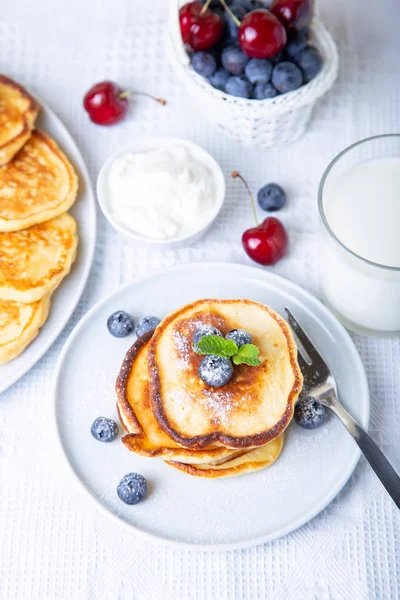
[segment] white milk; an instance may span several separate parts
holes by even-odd
[[[371,265],[355,257],[344,249],[326,234],[321,265],[323,290],[328,303],[346,320],[362,329],[375,330],[385,333],[400,331],[400,157],[388,157],[368,160],[353,166],[325,186],[323,202],[325,216],[332,231],[345,247],[363,258],[383,266],[398,267],[398,271]]]

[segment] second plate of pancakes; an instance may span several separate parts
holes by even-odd
[[[32,153],[44,153],[47,147],[52,149],[53,155],[47,159],[57,168],[54,158],[60,148],[67,158],[67,169],[70,162],[77,175],[71,174],[72,187],[70,196],[63,196],[66,186],[64,181],[62,188],[53,190],[53,197],[47,204],[47,212],[30,219],[12,216],[9,228],[3,219],[1,224],[2,248],[6,255],[6,263],[9,267],[9,273],[4,276],[0,291],[0,311],[3,318],[3,337],[11,338],[17,322],[27,324],[23,332],[9,350],[3,348],[0,359],[7,364],[0,365],[0,393],[18,380],[39,360],[58,336],[70,318],[82,294],[92,263],[96,237],[96,216],[95,201],[90,179],[82,157],[74,141],[65,127],[54,113],[40,100],[40,110],[35,123],[36,130],[47,132],[42,134],[35,131],[25,144],[31,148]],[[42,280],[43,288],[21,285],[21,274],[25,270],[24,258],[28,241],[30,253],[36,252],[34,257],[28,261],[31,266],[36,259],[40,272],[44,271],[48,261],[53,273],[53,261],[49,259],[57,253],[60,260],[60,275],[51,281]],[[17,154],[9,164],[15,164],[15,172],[11,178],[19,177],[18,161],[22,155]],[[50,177],[43,168],[42,178]],[[29,170],[29,160],[25,159],[25,165]],[[47,183],[47,194],[51,191]],[[76,184],[79,191],[76,196]],[[10,322],[7,330],[7,318]]]
[[[137,318],[152,314],[162,318],[186,304],[205,298],[228,299],[247,299],[266,304],[281,314],[289,307],[311,336],[330,366],[337,380],[343,404],[366,427],[369,414],[368,388],[362,363],[350,337],[336,319],[319,301],[298,286],[267,271],[233,264],[200,263],[177,267],[131,285],[98,304],[84,317],[67,342],[59,361],[55,383],[55,420],[66,466],[74,475],[74,480],[99,509],[129,530],[172,543],[201,549],[210,548],[230,549],[254,545],[275,539],[292,531],[319,513],[340,491],[350,476],[359,458],[358,448],[339,422],[332,415],[319,430],[306,431],[291,423],[287,430],[282,451],[276,462],[264,470],[240,476],[220,479],[193,477],[167,465],[160,459],[146,458],[128,451],[119,439],[111,444],[99,444],[90,434],[91,423],[100,415],[118,420],[115,402],[115,382],[126,352],[135,340],[135,336],[119,339],[111,337],[106,326],[108,315],[122,308]],[[124,474],[135,471],[144,475],[149,483],[149,497],[137,506],[125,506],[116,495],[116,487]]]

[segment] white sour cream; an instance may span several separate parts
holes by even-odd
[[[205,166],[194,157],[190,150],[183,146],[177,145],[169,148],[161,148],[139,153],[127,153],[117,158],[112,164],[108,174],[108,182],[109,202],[115,218],[122,226],[144,237],[159,240],[183,237],[197,231],[210,220],[215,209],[216,198],[212,175]]]

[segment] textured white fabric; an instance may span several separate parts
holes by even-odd
[[[198,552],[171,549],[126,532],[97,513],[85,497],[75,495],[68,480],[60,476],[52,448],[52,375],[59,352],[69,333],[88,308],[121,285],[176,263],[206,260],[222,260],[250,263],[240,246],[240,234],[253,220],[241,182],[230,180],[229,171],[239,168],[254,190],[270,180],[280,182],[288,191],[290,205],[281,213],[291,237],[291,254],[273,269],[318,294],[318,273],[316,188],[327,161],[349,143],[367,135],[398,130],[400,121],[400,79],[398,75],[398,24],[400,11],[396,0],[387,0],[372,11],[363,0],[321,0],[321,15],[338,42],[341,64],[338,82],[318,106],[307,134],[293,146],[262,152],[244,149],[227,139],[194,110],[165,60],[167,7],[162,0],[146,3],[130,0],[40,0],[3,2],[0,14],[0,71],[14,77],[46,99],[67,125],[81,149],[94,180],[105,157],[131,139],[154,134],[183,135],[198,142],[213,153],[224,169],[227,181],[227,201],[221,217],[205,239],[190,248],[162,253],[133,249],[121,240],[99,215],[97,250],[91,276],[79,307],[59,340],[31,372],[0,397],[0,599],[120,599],[183,600],[189,599],[264,600],[375,600],[398,599],[400,586],[400,515],[362,458],[349,483],[335,501],[314,520],[287,537],[267,545],[236,552]],[[400,470],[400,340],[378,340],[354,337],[368,373],[372,394],[371,433]],[[168,98],[165,109],[145,99],[137,99],[127,121],[113,128],[99,128],[89,122],[81,106],[84,91],[93,83],[106,77]],[[246,518],[251,518],[252,498]]]

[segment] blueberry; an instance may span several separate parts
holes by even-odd
[[[323,63],[322,59],[318,51],[314,46],[308,45],[308,46],[296,54],[295,60],[297,64],[301,69],[303,73],[304,82],[308,82],[316,76],[320,71],[322,67]]]
[[[260,100],[267,99],[276,97],[279,94],[270,81],[269,83],[260,83],[256,84],[255,89],[254,87],[252,98]]]
[[[224,91],[226,83],[230,76],[230,74],[225,69],[221,68],[220,68],[211,76],[209,77],[209,81],[213,87],[222,91]]]
[[[284,60],[285,56],[285,53],[282,49],[281,51],[274,55],[268,58],[269,61],[274,65],[275,65]]]
[[[107,323],[107,327],[109,331],[114,337],[118,337],[120,338],[125,337],[133,332],[134,328],[134,323],[133,319],[129,314],[122,310],[120,310],[115,312],[108,318]]]
[[[257,197],[258,203],[262,210],[267,211],[276,211],[281,209],[285,204],[287,199],[285,191],[277,184],[273,183],[269,183],[261,188],[258,192]]]
[[[286,93],[294,90],[300,87],[303,82],[303,76],[301,71],[298,66],[291,62],[287,61],[284,61],[279,63],[274,67],[272,75],[272,83],[277,90],[282,93]]]
[[[225,91],[229,94],[234,96],[246,98],[250,98],[252,94],[252,85],[248,81],[248,80],[242,77],[231,76],[228,80],[225,86]]]
[[[191,59],[191,63],[193,68],[195,72],[205,77],[209,77],[215,72],[216,68],[216,61],[214,57],[210,52],[200,51],[193,54]]]
[[[290,58],[294,58],[298,52],[304,49],[307,45],[308,35],[308,30],[304,29],[294,34],[287,44],[285,48],[287,54]]]
[[[153,329],[160,323],[160,319],[156,317],[152,316],[148,316],[140,319],[137,323],[135,330],[136,336],[140,337],[145,333]]]
[[[306,429],[315,429],[322,425],[326,417],[326,411],[324,406],[317,400],[311,397],[306,397],[299,400],[296,405],[294,413],[294,419],[298,425]]]
[[[193,345],[196,346],[201,339],[206,336],[211,335],[217,336],[219,337],[223,337],[221,332],[215,327],[210,325],[206,325],[204,324],[199,327],[194,334],[193,339]]]
[[[225,14],[225,22],[227,33],[229,37],[232,41],[238,41],[238,27],[231,17],[227,11]],[[235,3],[230,7],[232,13],[241,21],[247,12],[246,8],[242,4]]]
[[[252,344],[252,336],[246,331],[242,329],[234,329],[230,331],[229,331],[227,335],[226,334],[226,339],[232,340],[236,343],[238,347],[240,347],[245,344]]]
[[[118,427],[116,422],[110,419],[103,417],[98,417],[93,423],[91,427],[91,433],[96,440],[103,442],[111,442],[117,437],[118,433]]]
[[[232,376],[233,372],[233,366],[229,358],[221,357],[223,356],[207,355],[201,361],[198,371],[201,379],[208,385],[214,387],[220,387],[228,383]]]
[[[211,0],[209,7],[211,9],[215,12],[215,9],[219,9],[221,6],[220,0]],[[228,6],[232,4],[234,0],[225,0]],[[205,4],[207,0],[201,0],[202,3]]]
[[[267,83],[270,79],[272,72],[273,67],[270,61],[264,59],[260,59],[252,58],[247,64],[245,68],[245,74],[248,79],[252,84],[261,83]]]
[[[136,505],[147,496],[148,489],[147,480],[141,475],[137,473],[129,473],[123,477],[117,487],[117,494],[121,501],[129,505]]]
[[[227,47],[222,51],[221,60],[223,67],[230,73],[234,75],[243,75],[246,66],[249,61],[249,57],[241,51],[240,47],[233,45]]]

